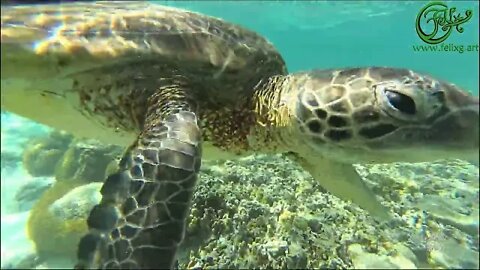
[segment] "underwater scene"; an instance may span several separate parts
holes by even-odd
[[[77,1],[2,1],[1,20],[1,269],[145,268],[208,269],[479,269],[479,1],[151,1],[147,2]]]

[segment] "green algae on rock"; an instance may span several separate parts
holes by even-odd
[[[75,139],[68,133],[56,131],[52,131],[48,136],[33,139],[29,141],[23,154],[23,164],[27,171],[33,176],[54,176],[58,180],[76,180],[86,182],[101,182],[104,180],[107,167],[116,161],[117,156],[121,154],[121,149],[117,146],[101,144],[94,140],[89,140]]]
[[[94,140],[74,140],[70,145],[61,160],[57,165],[55,171],[55,175],[56,179],[71,180],[81,181],[86,183],[93,182],[103,182],[107,168],[111,163],[115,161],[120,152],[117,146],[102,144]]]
[[[35,249],[38,255],[42,260],[46,260],[57,257],[61,257],[70,260],[74,260],[76,256],[76,245],[79,241],[81,237],[87,230],[86,219],[91,208],[99,201],[101,197],[99,192],[101,183],[94,183],[81,185],[81,182],[69,181],[57,181],[51,189],[47,190],[33,208],[28,221],[27,230],[28,235],[35,245]]]
[[[68,257],[73,255],[75,251],[75,248],[71,246],[72,241],[74,235],[71,230],[67,229],[72,227],[71,224],[67,226],[63,220],[57,218],[49,209],[50,205],[62,197],[79,184],[73,181],[57,181],[52,187],[46,191],[36,203],[32,209],[27,224],[27,235],[32,242],[39,257],[46,258],[53,256],[64,256]],[[86,230],[85,219],[77,220],[74,223],[80,227],[80,231]]]
[[[64,153],[67,149],[72,139],[72,136],[64,132],[54,131],[47,136],[33,139],[28,142],[23,153],[23,164],[28,173],[33,176],[53,176],[57,164],[63,156]]]

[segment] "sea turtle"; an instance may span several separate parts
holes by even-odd
[[[202,158],[233,158],[254,153],[284,153],[302,166],[330,192],[342,198],[351,200],[380,218],[388,218],[388,213],[362,181],[352,164],[404,161],[408,162],[427,161],[442,158],[477,158],[479,142],[479,100],[452,84],[408,69],[388,67],[359,67],[307,71],[288,74],[284,60],[272,44],[259,34],[223,20],[188,11],[145,2],[122,2],[57,4],[1,7],[1,79],[2,108],[45,124],[74,134],[128,147],[119,164],[119,170],[106,179],[101,190],[103,199],[91,212],[87,220],[89,231],[79,243],[77,268],[171,268],[175,265],[177,249],[184,236],[184,229]]]

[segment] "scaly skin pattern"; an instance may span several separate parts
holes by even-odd
[[[379,67],[365,67],[334,70],[322,70],[300,73],[290,76],[288,87],[295,90],[288,92],[284,99],[293,116],[294,122],[300,133],[295,135],[297,147],[306,146],[307,151],[319,152],[330,158],[349,163],[363,162],[368,163],[403,161],[407,162],[426,161],[442,158],[475,158],[478,152],[478,114],[479,106],[478,99],[453,84],[408,69]]]
[[[179,82],[161,90],[148,100],[148,111],[143,130],[134,144],[128,149],[119,165],[119,171],[109,176],[101,189],[102,201],[92,209],[87,221],[89,232],[81,239],[78,249],[79,262],[75,267],[79,269],[94,267],[132,269],[158,269],[173,268],[178,245],[182,242],[191,200],[201,162],[201,134],[196,116],[186,99],[184,90]]]
[[[174,268],[178,245],[182,242],[191,200],[202,158],[231,158],[254,153],[287,153],[333,193],[352,200],[371,212],[383,211],[358,178],[351,164],[360,163],[406,161],[413,162],[449,158],[478,157],[478,99],[447,82],[406,69],[382,67],[347,68],[334,70],[314,70],[287,75],[284,62],[272,45],[255,33],[217,19],[194,13],[140,2],[104,3],[2,7],[2,108],[59,129],[64,129],[78,135],[127,146],[118,171],[107,178],[102,188],[102,202],[93,208],[87,220],[89,231],[79,243],[77,268]]]

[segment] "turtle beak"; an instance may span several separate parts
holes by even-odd
[[[463,159],[470,159],[478,160],[479,150],[479,98],[450,85],[450,88],[445,91],[446,96],[445,100],[445,104],[449,111],[444,115],[438,118],[433,124],[430,139],[451,150],[459,152],[459,157]]]

